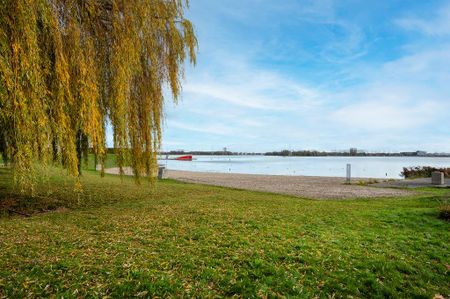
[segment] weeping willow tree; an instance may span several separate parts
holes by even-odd
[[[33,186],[36,177],[35,164],[40,163],[45,165],[56,162],[66,168],[71,175],[79,176],[82,156],[87,157],[87,151],[90,147],[103,166],[105,152],[105,126],[108,121],[113,128],[118,165],[122,171],[127,160],[131,163],[137,181],[142,174],[150,176],[157,164],[156,156],[161,140],[161,126],[165,99],[163,90],[170,90],[172,98],[176,102],[180,94],[185,60],[195,65],[197,42],[191,22],[184,17],[184,12],[188,7],[188,0],[0,0],[0,147],[4,160],[9,160],[14,173],[15,182],[25,189]]]

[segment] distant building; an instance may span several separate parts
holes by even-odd
[[[426,156],[427,154],[427,152],[425,151],[416,151],[416,155],[419,156]]]
[[[350,148],[350,155],[352,156],[356,156],[358,152],[357,148]]]

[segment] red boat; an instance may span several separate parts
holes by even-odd
[[[175,158],[175,160],[184,161],[192,161],[193,159],[192,155],[184,155],[186,156],[182,156]]]

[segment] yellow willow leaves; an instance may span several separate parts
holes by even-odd
[[[74,177],[79,174],[81,157],[91,148],[101,163],[105,154],[105,128],[107,120],[112,124],[118,164],[122,168],[127,162],[132,166],[137,180],[144,173],[151,176],[156,165],[156,156],[161,140],[161,126],[165,98],[163,91],[166,86],[170,89],[175,102],[180,94],[184,63],[187,57],[194,65],[197,43],[192,24],[184,16],[184,10],[189,6],[185,0],[0,0],[0,137],[1,149],[11,161],[16,181],[24,190],[32,188],[36,177],[34,166],[36,161],[46,164],[52,161],[62,164]]]

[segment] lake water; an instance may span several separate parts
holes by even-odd
[[[418,166],[450,167],[450,158],[418,157],[282,157],[260,156],[194,156],[194,161],[159,160],[159,164],[166,165],[167,169],[178,170],[208,172],[233,173],[256,174],[286,175],[322,176],[341,177],[345,177],[346,173],[346,163],[351,164],[352,170],[352,177],[371,178],[401,178],[400,173],[403,167]]]

